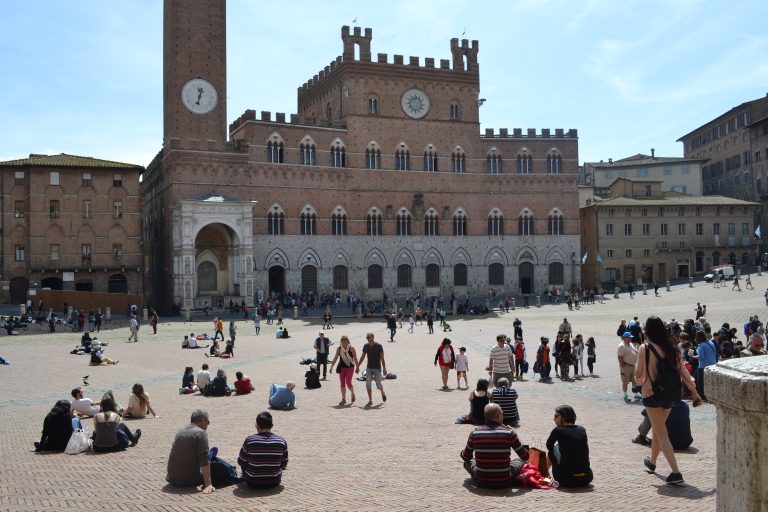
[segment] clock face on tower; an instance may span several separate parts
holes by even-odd
[[[430,101],[426,93],[418,89],[410,89],[403,94],[401,98],[401,105],[404,112],[410,117],[416,119],[422,118],[428,113],[430,106]]]
[[[200,78],[196,78],[189,81],[182,87],[181,98],[183,103],[190,112],[197,114],[206,114],[212,111],[216,107],[218,99],[217,92],[213,85],[206,80]]]

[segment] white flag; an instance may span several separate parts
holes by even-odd
[[[597,256],[597,260],[598,264],[603,264],[603,260],[602,256],[598,254]]]
[[[587,250],[581,260],[581,264],[584,265],[586,263],[588,255],[588,251]]]
[[[760,239],[761,237],[761,226],[758,225],[758,226],[755,231],[755,234],[756,238]]]

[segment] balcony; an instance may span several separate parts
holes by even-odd
[[[706,248],[725,248],[750,247],[754,245],[754,240],[749,236],[728,236],[724,237],[719,235],[703,235],[699,236],[679,236],[677,237],[671,236],[667,241],[655,242],[655,250],[678,251],[688,251],[693,249]]]

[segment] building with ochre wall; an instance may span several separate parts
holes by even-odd
[[[224,1],[201,0],[192,11],[185,1],[165,1],[164,68],[165,137],[163,147],[143,176],[146,288],[150,300],[165,308],[172,302],[192,308],[214,298],[254,300],[260,292],[352,292],[364,298],[462,294],[537,293],[547,286],[569,287],[579,281],[578,137],[575,129],[479,129],[479,42],[450,40],[450,60],[371,54],[372,29],[341,27],[342,54],[299,88],[297,114],[248,110],[226,128],[226,30]]]

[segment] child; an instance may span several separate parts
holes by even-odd
[[[413,333],[414,325],[415,323],[413,315],[409,316],[409,326],[408,331],[409,333]]]
[[[468,359],[465,353],[467,349],[464,347],[459,347],[459,356],[456,356],[455,366],[457,374],[457,388],[461,388],[460,382],[463,375],[465,382],[465,387],[468,388],[467,374],[468,368]]]
[[[257,308],[253,313],[253,320],[256,333],[256,335],[260,335],[260,318]]]
[[[246,376],[244,376],[242,372],[239,371],[235,373],[237,379],[234,384],[235,390],[237,395],[248,394],[255,389],[253,386],[250,379]]]

